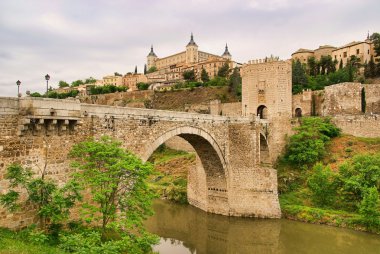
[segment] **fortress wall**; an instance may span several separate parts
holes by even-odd
[[[380,84],[366,84],[362,86],[365,88],[366,102],[366,113],[369,114],[380,114]]]
[[[343,133],[348,134],[359,137],[366,137],[371,138],[380,137],[380,115],[375,115],[371,116],[365,115],[359,115],[353,116],[342,115],[338,116],[333,116],[332,120],[342,131]]]

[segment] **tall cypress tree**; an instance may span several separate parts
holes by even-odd
[[[137,66],[135,66],[135,70],[134,73],[137,74]]]
[[[365,88],[363,87],[361,91],[361,110],[364,114],[366,111],[366,101]]]
[[[147,67],[145,63],[144,68],[144,76],[147,72]]]

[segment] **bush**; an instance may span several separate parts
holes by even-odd
[[[335,182],[336,176],[327,165],[325,168],[320,162],[314,166],[312,175],[308,179],[307,184],[312,193],[312,200],[314,204],[320,207],[328,207],[334,204],[336,193],[336,184]]]
[[[105,85],[103,86],[91,86],[90,91],[91,95],[103,94],[119,92],[124,92],[128,90],[128,87],[122,86],[109,85]]]
[[[296,129],[297,133],[291,136],[289,142],[285,156],[285,159],[291,163],[299,166],[306,165],[311,165],[323,158],[325,154],[325,148],[330,138],[335,137],[339,135],[340,131],[336,126],[332,124],[328,118],[308,117],[302,119],[301,126]]]
[[[148,89],[150,85],[146,83],[140,82],[136,84],[138,85],[137,86],[138,90],[148,90]]]
[[[379,227],[380,230],[380,219],[379,204],[380,204],[378,191],[376,187],[372,187],[364,190],[364,195],[363,199],[360,204],[359,208],[359,212],[362,216],[362,220],[366,226],[370,228],[375,227]]]

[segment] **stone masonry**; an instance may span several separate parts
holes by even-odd
[[[16,162],[33,169],[36,174],[47,164],[48,177],[62,184],[69,178],[71,172],[67,155],[73,145],[90,137],[111,136],[123,142],[123,146],[137,155],[145,162],[157,147],[173,137],[177,136],[186,140],[194,149],[197,155],[197,168],[189,173],[188,196],[190,204],[212,213],[235,216],[245,216],[278,218],[281,214],[278,200],[276,171],[270,167],[262,167],[260,155],[260,134],[263,124],[255,117],[228,117],[191,113],[83,104],[76,100],[61,100],[34,98],[0,98],[0,193],[6,193],[9,184],[4,178],[7,166]],[[33,210],[21,213],[11,213],[0,207],[0,227],[19,228],[30,224],[36,219]]]

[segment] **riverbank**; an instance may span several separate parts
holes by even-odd
[[[280,161],[276,167],[278,174],[279,197],[283,218],[316,224],[321,224],[380,234],[380,218],[379,197],[373,196],[372,200],[365,200],[369,189],[379,187],[380,181],[380,138],[361,138],[344,135],[331,139],[326,148],[326,152],[321,162],[302,168],[298,168],[284,160]]]

